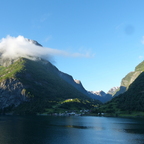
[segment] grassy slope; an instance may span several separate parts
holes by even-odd
[[[135,71],[144,71],[144,62],[143,60],[140,64],[135,67]]]
[[[23,59],[21,59],[19,60],[13,64],[8,67],[6,67],[0,66],[0,81],[10,78],[15,78],[16,77],[16,73],[18,73],[24,70],[24,66],[25,62]]]

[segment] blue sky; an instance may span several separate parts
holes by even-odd
[[[45,47],[48,47],[73,53],[78,53],[90,56],[88,57],[69,57],[55,56],[53,57],[54,63],[58,69],[73,76],[73,78],[81,81],[85,89],[94,91],[103,90],[106,92],[112,87],[120,85],[121,80],[128,72],[133,71],[136,65],[143,61],[144,53],[144,1],[142,0],[40,0],[12,0],[3,1],[1,1],[0,16],[0,39],[4,38],[8,35],[15,37],[21,35],[27,38],[32,39],[37,41]]]

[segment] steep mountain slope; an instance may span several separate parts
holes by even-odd
[[[110,110],[113,112],[116,112],[120,110],[122,111],[126,111],[130,113],[131,112],[138,111],[142,111],[140,112],[144,111],[144,73],[143,71],[129,87],[127,91],[114,98],[109,102],[105,105],[105,109]]]
[[[34,61],[29,59],[24,58],[20,58],[14,61],[6,59],[7,63],[9,60],[11,64],[6,67],[1,66],[0,69],[0,106],[1,109],[7,108],[8,109],[12,107],[17,107],[18,105],[17,111],[20,111],[24,113],[31,113],[44,111],[47,108],[49,108],[57,104],[58,102],[63,101],[67,99],[73,99],[77,98],[84,101],[88,100],[92,100],[87,96],[83,94],[73,87],[60,77],[60,73],[62,73],[54,66],[49,62],[40,58],[38,58]],[[99,103],[98,100],[97,103]]]
[[[120,87],[113,87],[106,93],[112,95],[113,96],[119,88]]]
[[[60,71],[59,70],[58,74],[61,78],[67,82],[78,90],[82,93],[88,96],[89,96],[87,92],[80,81],[78,80],[74,80],[72,76],[68,74],[64,73]]]
[[[115,96],[117,96],[125,92],[125,90],[126,92],[129,86],[142,72],[143,70],[144,72],[144,61],[142,62],[137,66],[135,67],[135,71],[129,73],[122,79],[120,88],[118,89],[114,95]]]
[[[74,80],[72,76],[62,72],[59,72],[59,76],[71,85],[77,89],[77,90],[91,98],[95,100],[98,100],[102,102],[103,103],[104,103],[112,99],[112,95],[108,93],[107,95],[105,92],[101,91],[97,92],[93,91],[87,91],[83,86],[81,82],[82,81],[76,80]]]
[[[94,110],[94,113],[100,113],[102,112],[106,114],[104,115],[111,116],[144,116],[144,61],[137,66],[136,65],[135,71],[128,74],[122,81],[122,85],[119,89],[124,90],[123,93],[120,94],[119,90],[117,93],[119,92],[119,95],[115,97],[110,101],[106,103],[98,108]]]

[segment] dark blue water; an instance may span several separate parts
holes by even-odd
[[[92,117],[88,116],[82,117],[59,117],[39,116],[0,116],[0,144],[144,144],[144,119],[124,118],[97,117]]]

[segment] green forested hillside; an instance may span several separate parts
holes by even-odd
[[[23,87],[21,94],[24,94],[27,99],[28,100],[22,103],[17,107],[15,107],[12,105],[4,108],[5,111],[10,111],[8,110],[12,109],[17,113],[32,113],[43,112],[47,109],[55,108],[59,109],[63,106],[62,105],[61,103],[67,99],[74,99],[76,98],[83,102],[82,108],[87,107],[88,105],[89,109],[94,104],[89,104],[92,100],[88,97],[80,92],[65,81],[61,78],[59,77],[58,73],[58,69],[49,62],[45,60],[40,59],[35,61],[29,59],[23,58],[21,58],[15,62],[11,65],[7,67],[0,66],[0,82],[2,82],[12,78],[22,83]],[[79,107],[80,103],[75,103],[75,107]],[[95,104],[100,104],[100,102],[98,101],[94,101]],[[4,89],[2,86],[1,89]],[[68,110],[68,105],[67,108]]]
[[[122,80],[120,89],[117,91],[117,95],[119,96],[116,96],[110,101],[103,105],[102,105],[94,110],[94,113],[100,113],[102,112],[109,116],[119,116],[117,115],[124,116],[128,115],[131,116],[144,116],[144,61],[135,67],[135,71],[133,72],[128,73]]]
[[[114,99],[113,98],[113,102],[116,102],[117,103],[117,107],[121,109],[122,110],[137,111],[144,111],[144,72],[142,72],[134,82],[130,85],[128,90],[123,94]]]
[[[136,116],[139,115],[143,115],[144,117],[144,72],[142,72],[134,82],[130,85],[128,90],[124,93],[114,98],[109,102],[108,102],[104,105],[99,107],[101,108],[97,109],[98,112],[103,112],[112,115],[120,115],[127,114],[132,115],[132,114]]]

